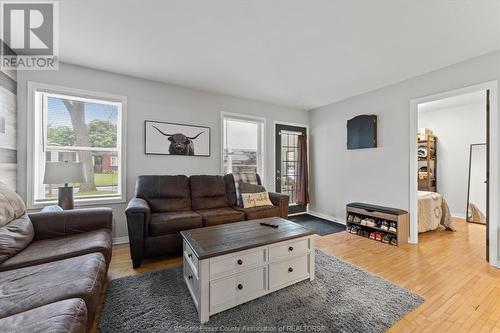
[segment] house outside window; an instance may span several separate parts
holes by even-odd
[[[43,179],[46,162],[83,162],[87,182],[74,185],[75,204],[90,204],[106,202],[123,202],[125,198],[124,138],[122,135],[125,122],[126,98],[121,96],[113,96],[105,94],[52,86],[30,82],[29,93],[32,104],[29,112],[31,131],[30,146],[32,150],[29,154],[28,169],[28,174],[31,179],[28,183],[28,191],[29,203],[32,208],[57,202],[57,191],[60,184],[44,184]]]
[[[258,173],[264,182],[264,133],[265,123],[264,119],[248,116],[222,113],[222,119],[223,135],[222,170],[223,174],[238,172]]]

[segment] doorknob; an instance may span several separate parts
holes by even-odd
[[[279,175],[278,177],[276,177],[277,180],[281,180],[280,179]]]

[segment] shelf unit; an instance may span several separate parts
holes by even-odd
[[[354,203],[350,203],[346,205],[346,226],[349,228],[355,225],[365,231],[372,232],[378,232],[384,235],[387,234],[396,237],[398,245],[403,244],[408,242],[409,232],[409,213],[400,209],[375,205],[356,202]],[[397,223],[397,232],[392,232],[381,229],[377,227],[367,226],[349,220],[349,215],[361,217],[361,219],[366,218],[371,218],[380,221],[384,220]]]
[[[424,191],[437,192],[437,165],[438,161],[437,146],[437,137],[431,134],[427,134],[427,140],[418,140],[418,147],[425,146],[427,150],[427,154],[426,158],[418,158],[418,169],[424,166],[427,167],[427,176],[424,178],[422,173],[417,170],[418,184],[418,191]]]

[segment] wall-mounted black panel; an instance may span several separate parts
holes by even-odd
[[[347,121],[347,149],[352,150],[352,149],[377,148],[377,115],[361,115],[353,118]]]

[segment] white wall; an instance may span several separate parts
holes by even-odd
[[[273,189],[273,121],[286,121],[308,125],[308,115],[307,111],[263,103],[251,100],[216,94],[105,72],[61,63],[58,71],[20,71],[18,77],[18,191],[22,197],[26,199],[27,121],[27,81],[33,81],[127,96],[128,100],[127,131],[127,199],[133,196],[136,176],[144,174],[220,174],[220,141],[221,129],[220,112],[222,111],[254,115],[266,118],[266,159],[265,163],[266,185],[269,189]],[[211,127],[211,157],[153,156],[144,154],[144,120],[155,120],[197,124]],[[114,211],[114,237],[122,237],[127,235],[126,221],[124,213],[125,204],[110,205]]]
[[[409,106],[410,100],[493,80],[500,80],[500,52],[494,52],[486,55],[386,87],[357,96],[311,111],[310,118],[311,156],[311,199],[310,210],[341,219],[345,218],[345,204],[354,201],[361,201],[409,210],[409,129],[410,119]],[[360,114],[377,114],[379,123],[378,132],[378,140],[379,148],[347,151],[346,146],[346,120]]]
[[[437,178],[438,192],[444,195],[450,208],[452,215],[464,218],[466,214],[469,160],[470,144],[486,143],[486,92],[479,92],[482,101],[476,101],[475,97],[468,103],[464,105],[451,105],[447,107],[429,109],[424,111],[419,109],[418,120],[419,128],[430,128],[438,138],[437,143]],[[484,208],[481,210],[485,213],[485,202],[472,201]],[[481,182],[472,185],[483,185],[486,195],[486,186]],[[420,162],[419,166],[426,165],[426,162]]]

